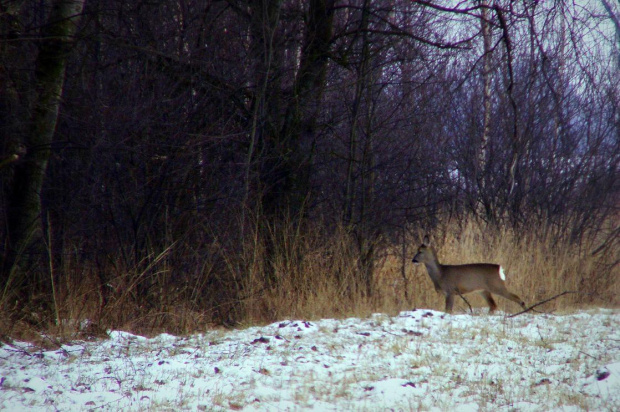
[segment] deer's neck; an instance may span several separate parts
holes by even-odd
[[[437,292],[446,292],[443,288],[442,276],[442,272],[439,264],[436,260],[429,263],[425,263],[429,276],[431,279]]]
[[[437,284],[438,284],[442,277],[442,270],[441,266],[437,260],[438,259],[436,259],[431,262],[429,262],[425,263],[425,265],[429,274],[429,275],[433,281]]]
[[[435,249],[431,247],[429,249],[432,259],[429,261],[424,263],[430,276],[434,280],[440,281],[442,274],[442,266],[439,262]]]

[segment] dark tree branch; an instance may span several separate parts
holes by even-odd
[[[563,292],[558,294],[552,297],[539,302],[529,307],[524,310],[508,316],[510,318],[526,313],[533,310],[535,308],[551,301],[568,294],[576,294],[581,293],[578,291],[565,291]]]
[[[469,302],[468,301],[463,295],[464,294],[458,293],[459,295],[462,299],[467,305],[469,307],[470,313],[474,314],[473,313],[473,309]]]

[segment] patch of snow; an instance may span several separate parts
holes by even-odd
[[[524,314],[513,318],[497,315],[448,314],[429,310],[406,311],[392,317],[379,313],[364,319],[285,320],[268,325],[241,330],[217,331],[182,337],[165,334],[150,338],[119,331],[109,331],[110,339],[93,342],[73,342],[55,350],[42,350],[24,342],[0,345],[0,410],[128,410],[302,410],[315,411],[411,409],[472,411],[492,409],[529,411],[550,410],[618,410],[620,405],[620,310],[600,309],[560,316]]]

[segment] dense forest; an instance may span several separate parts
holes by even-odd
[[[380,281],[387,255],[409,262],[421,234],[460,230],[471,224],[497,237],[509,230],[517,243],[535,236],[551,246],[575,248],[590,256],[605,256],[595,273],[605,289],[617,274],[620,245],[620,4],[613,1],[440,0],[203,0],[1,0],[0,5],[0,305],[4,317],[39,326],[85,317],[116,328],[132,321],[185,331],[202,324],[227,324],[279,316],[278,300],[320,302],[316,278],[329,279],[332,297],[350,305],[362,298],[380,308],[383,294]],[[410,268],[402,263],[403,279]]]

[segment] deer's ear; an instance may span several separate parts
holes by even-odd
[[[430,246],[430,242],[429,237],[428,235],[425,235],[423,241],[423,245],[426,246]]]

